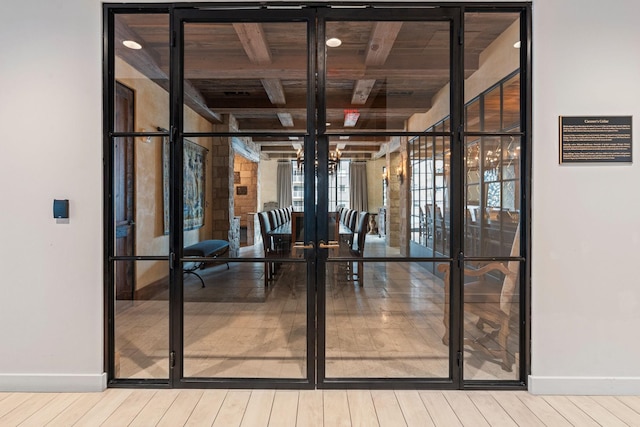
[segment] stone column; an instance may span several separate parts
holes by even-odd
[[[402,165],[402,153],[397,152],[387,154],[387,166],[389,182],[388,187],[388,202],[386,218],[387,226],[386,242],[388,246],[395,247],[399,247],[401,242],[400,238],[401,232],[401,195],[404,184],[401,184],[396,172],[399,165]]]
[[[229,256],[233,257],[238,255],[239,247],[239,233],[235,233],[232,229],[234,217],[233,169],[234,165],[234,156],[231,147],[231,141],[229,137],[217,137],[212,139],[212,168],[211,172],[213,180],[211,189],[212,201],[212,239],[228,240],[230,244]],[[225,123],[214,126],[214,131],[221,132],[230,132],[230,123],[226,120]]]
[[[212,149],[212,170],[211,172],[213,179],[211,192],[212,196],[212,211],[213,215],[212,226],[212,238],[227,240],[232,214],[229,204],[231,190],[230,185],[230,166],[228,138],[213,138]]]
[[[408,159],[407,146],[406,138],[402,138],[401,143],[397,167],[402,166],[402,180],[399,184],[398,211],[398,235],[400,251],[401,255],[405,256],[409,256],[409,229],[410,225],[409,210],[411,176]]]
[[[234,194],[234,211],[235,215],[241,217],[240,227],[248,227],[247,221],[251,218],[247,214],[250,212],[257,212],[258,167],[258,163],[253,162],[237,154],[235,157],[234,171],[239,177],[240,181],[234,183],[234,188],[242,187],[246,187],[246,194],[237,194],[237,190]]]
[[[410,174],[408,165],[407,146],[406,137],[401,140],[399,151],[386,154],[386,163],[388,180],[387,191],[386,224],[386,233],[385,240],[387,245],[393,247],[398,247],[402,255],[406,256],[409,252],[409,216],[409,204],[410,196],[409,192],[410,186]],[[402,172],[402,178],[397,174],[400,169]]]

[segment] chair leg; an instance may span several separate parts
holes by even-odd
[[[196,276],[200,281],[203,289],[205,286],[204,280],[202,278],[199,274],[194,271],[190,270],[184,270],[183,273],[186,274],[190,274]]]
[[[512,372],[512,365],[511,358],[507,350],[508,339],[509,325],[508,319],[504,319],[501,323],[500,331],[498,335],[498,344],[500,348],[499,351],[499,357],[502,359],[501,368],[507,372]]]

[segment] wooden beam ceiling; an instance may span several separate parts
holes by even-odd
[[[186,27],[184,60],[185,86],[185,103],[213,123],[222,122],[222,115],[230,114],[236,117],[240,131],[306,131],[307,108],[307,65],[306,26],[299,23],[274,22],[264,23],[191,23]],[[360,115],[355,130],[403,131],[405,119],[412,115],[429,111],[434,95],[449,82],[450,55],[449,50],[450,34],[445,23],[381,22],[336,22],[335,27],[347,41],[342,47],[328,50],[326,66],[326,114],[332,131],[340,132],[345,109],[357,109]],[[146,76],[168,91],[169,49],[169,14],[123,14],[116,17],[116,54]],[[480,53],[517,18],[516,14],[466,14],[465,19],[465,77],[478,70]],[[365,139],[356,144],[357,138],[344,141],[346,151],[371,148],[376,153],[381,142],[388,142],[386,138]],[[141,40],[144,47],[140,52],[124,48],[121,43],[125,39]],[[284,139],[281,147],[291,150],[292,141]]]

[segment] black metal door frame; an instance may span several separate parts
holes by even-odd
[[[183,139],[187,137],[209,136],[213,137],[246,135],[253,136],[283,136],[283,132],[192,133],[183,131],[184,57],[184,23],[307,22],[307,50],[316,45],[313,10],[272,10],[261,8],[257,10],[213,9],[175,8],[171,21],[172,25],[173,43],[171,47],[171,71],[170,76],[172,139],[172,159],[170,173],[172,180],[170,203],[173,215],[170,244],[170,252],[176,261],[176,267],[172,268],[170,296],[170,346],[175,355],[175,366],[171,367],[170,380],[174,387],[193,388],[211,387],[242,388],[313,388],[315,384],[315,357],[316,352],[315,333],[315,255],[313,250],[305,250],[307,269],[307,372],[305,379],[254,378],[250,379],[212,378],[197,379],[185,378],[183,374],[184,351],[183,320],[183,286],[182,262],[188,262],[183,257],[183,235],[177,226],[183,222],[182,174],[183,158]],[[307,67],[307,130],[303,133],[284,133],[284,135],[302,137],[305,141],[305,204],[304,217],[311,219],[315,217],[315,196],[313,159],[315,155],[315,148],[312,137],[315,133],[315,80],[314,76],[315,56],[309,53]],[[315,228],[312,221],[304,220],[305,234],[311,242],[315,241]],[[234,258],[234,262],[261,262],[263,258]]]
[[[216,387],[233,388],[412,388],[446,389],[469,388],[525,388],[530,365],[530,309],[529,288],[530,266],[530,244],[531,134],[531,3],[487,3],[473,3],[466,9],[464,4],[434,5],[425,8],[415,3],[382,4],[334,8],[329,5],[283,8],[283,4],[276,4],[273,10],[266,4],[204,4],[139,5],[104,5],[104,96],[105,256],[105,370],[109,373],[110,386],[124,387],[141,386],[196,388]],[[316,221],[305,221],[305,234],[314,245],[327,236],[328,195],[327,190],[329,137],[325,124],[325,55],[323,50],[324,26],[328,20],[445,20],[450,21],[451,109],[452,183],[450,252],[455,258],[411,258],[412,261],[447,261],[451,262],[450,357],[449,379],[329,379],[325,377],[324,358],[326,320],[325,283],[326,251],[315,252],[307,260],[307,377],[301,380],[279,379],[216,379],[192,381],[183,377],[183,278],[181,266],[183,260],[182,207],[182,192],[183,138],[191,136],[226,136],[219,133],[191,134],[183,132],[183,22],[263,22],[304,21],[308,23],[308,65],[307,128],[305,134],[294,134],[304,138],[305,160],[311,163],[318,151],[318,204],[316,212],[315,167],[305,166],[305,217]],[[463,113],[464,63],[463,56],[464,12],[471,11],[515,11],[521,13],[521,71],[524,83],[521,87],[521,111],[524,148],[522,194],[522,252],[526,258],[520,286],[521,342],[520,382],[464,382],[462,374],[462,286],[461,267],[464,261],[463,217],[464,189],[464,143]],[[171,142],[170,183],[170,202],[172,218],[170,225],[170,253],[168,257],[152,256],[114,257],[113,252],[112,184],[112,139],[123,136],[168,136]],[[118,133],[113,131],[113,98],[114,78],[113,17],[114,13],[166,13],[171,15],[170,130],[166,132]],[[113,380],[114,366],[114,308],[113,287],[114,261],[168,260],[170,264],[170,329],[171,367],[169,380]],[[414,136],[420,133],[393,133],[394,136]],[[393,259],[374,259],[374,261],[389,261]],[[260,259],[246,259],[248,263]]]
[[[452,123],[462,123],[462,96],[463,72],[461,46],[458,42],[462,18],[461,9],[444,7],[425,9],[415,9],[406,5],[390,7],[388,5],[374,8],[358,9],[320,9],[318,13],[318,40],[324,40],[326,23],[332,21],[391,21],[448,22],[450,26],[450,78],[451,84],[450,91]],[[461,384],[458,366],[454,363],[460,351],[459,343],[460,315],[453,303],[450,322],[449,376],[441,378],[327,378],[325,369],[326,319],[326,278],[327,250],[321,250],[318,257],[318,388],[412,388],[435,389],[458,389]],[[326,81],[326,50],[324,44],[319,43],[317,47],[318,65],[318,179],[318,189],[326,188],[326,179],[328,172],[329,137],[339,134],[328,132],[326,125],[326,99],[325,95]],[[318,191],[318,233],[321,240],[328,241],[328,200],[326,191]],[[451,206],[452,212],[460,211],[462,206],[461,191],[455,190],[462,188],[462,181],[452,182],[452,196]],[[401,136],[408,137],[420,135],[420,132],[386,132],[361,132],[356,135],[367,134],[373,136]],[[419,258],[411,257],[402,260],[414,262],[451,262],[452,258]],[[452,233],[451,244],[452,250],[460,245],[461,232]],[[452,295],[455,295],[455,282],[460,278],[455,268],[452,272]],[[457,141],[460,128],[452,125],[451,140]],[[452,176],[462,165],[462,160],[458,159],[457,165],[452,160]],[[375,262],[399,262],[397,258],[376,258]],[[451,216],[452,223],[463,220],[461,214]],[[343,132],[338,135],[349,135]]]

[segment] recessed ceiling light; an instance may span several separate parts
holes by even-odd
[[[521,46],[521,41],[516,41],[518,42],[515,42],[513,46],[515,47],[513,48],[518,48],[518,50]]]
[[[327,126],[331,126],[331,123],[330,122],[326,122],[325,125]]]
[[[338,38],[330,38],[326,40],[326,45],[330,47],[339,47],[342,43],[342,41]]]
[[[142,49],[142,46],[138,43],[134,41],[130,40],[124,40],[122,44],[128,48],[136,50]]]

